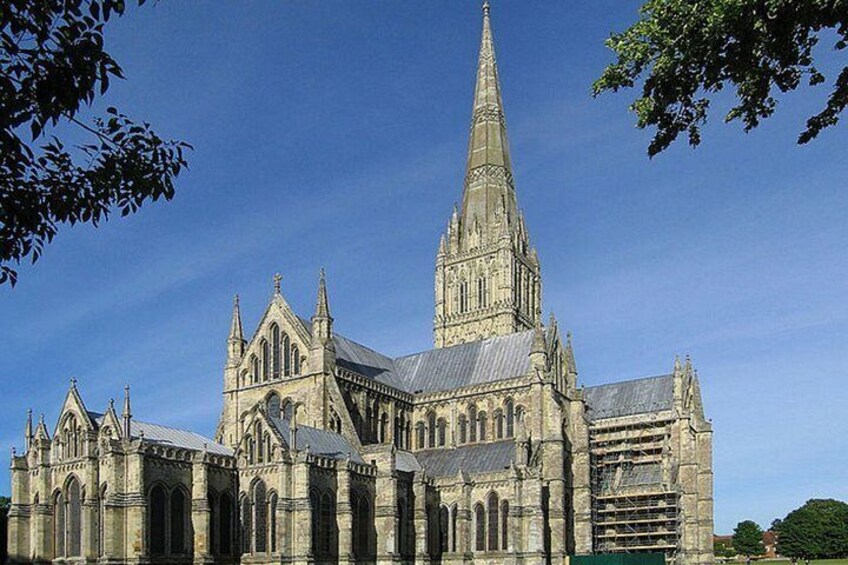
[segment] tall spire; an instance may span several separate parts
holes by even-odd
[[[324,270],[323,267],[320,272],[315,313],[312,318],[312,342],[310,346],[310,353],[309,370],[315,372],[332,372],[335,364],[335,348],[332,337],[332,324],[333,320],[330,314],[329,303]]]
[[[463,199],[462,214],[467,227],[474,217],[484,224],[503,208],[513,218],[516,207],[509,148],[490,19],[490,9],[487,1],[483,7],[483,26],[478,65]]]
[[[125,393],[124,398],[124,402],[122,414],[123,434],[124,438],[131,439],[131,417],[132,419],[130,400],[130,389],[129,385],[125,385],[124,390]]]
[[[243,330],[240,312],[239,296],[237,294],[234,299],[231,326],[227,342],[228,348],[228,356],[230,360],[235,361],[240,360],[243,353],[244,345]]]
[[[539,261],[531,244],[517,204],[491,25],[489,3],[483,5],[482,36],[478,61],[472,118],[461,208],[452,214],[437,256],[436,266],[434,334],[436,347],[443,347],[533,329],[541,319],[541,285]]]
[[[318,318],[327,318],[331,319],[329,308],[329,303],[328,299],[324,268],[320,270],[315,317]]]
[[[28,452],[31,446],[34,434],[33,435],[32,413],[32,409],[28,409],[26,422],[25,429],[25,441],[26,449]]]

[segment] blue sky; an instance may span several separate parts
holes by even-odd
[[[16,289],[0,288],[0,399],[0,450],[21,445],[26,408],[45,413],[51,430],[71,376],[75,376],[90,410],[101,410],[131,382],[136,417],[212,434],[218,417],[226,337],[233,294],[241,294],[245,327],[251,332],[271,295],[275,271],[283,273],[283,293],[301,315],[311,315],[319,267],[326,266],[336,330],[391,355],[430,348],[434,260],[438,238],[461,191],[480,25],[478,1],[374,2],[163,3],[134,10],[110,27],[107,43],[130,79],[114,85],[102,107],[113,105],[196,147],[175,199],[95,230],[85,226],[63,230],[35,267],[23,266]],[[675,353],[690,354],[700,373],[704,399],[715,428],[715,513],[719,533],[750,517],[764,526],[812,497],[848,498],[848,417],[847,221],[848,129],[838,126],[804,148],[793,143],[804,122],[826,100],[826,86],[785,97],[776,116],[750,135],[721,124],[722,99],[697,151],[681,143],[651,161],[645,155],[650,133],[634,129],[628,94],[591,99],[590,84],[610,58],[602,40],[635,19],[634,1],[527,2],[495,0],[492,15],[519,198],[542,263],[545,307],[573,332],[581,382],[587,385],[669,372]],[[824,68],[833,72],[840,61],[823,48]],[[9,493],[7,466],[0,467],[0,493]]]

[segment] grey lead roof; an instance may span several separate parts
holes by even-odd
[[[341,367],[401,390],[406,390],[401,377],[397,372],[394,361],[390,358],[338,334],[333,334],[333,340],[336,351],[337,364]]]
[[[200,451],[204,450],[214,454],[232,456],[234,451],[210,439],[194,432],[140,421],[132,419],[130,432],[133,438],[140,438],[143,434],[145,441],[189,450]],[[89,411],[88,414],[98,427],[102,425],[105,414]]]
[[[364,461],[356,449],[351,445],[347,439],[337,433],[308,426],[297,425],[296,449],[303,450],[308,446],[311,453],[340,460],[350,457],[352,461],[362,464]],[[287,443],[290,437],[290,426],[287,420],[273,417],[269,417]]]
[[[466,386],[512,378],[525,374],[529,369],[529,355],[533,339],[533,329],[521,332],[439,349],[435,349],[392,359],[340,335],[334,335],[334,343],[339,366],[404,391],[412,393],[421,392],[427,393],[454,389]]]
[[[396,467],[398,471],[409,472],[416,472],[421,470],[422,468],[416,457],[412,452],[406,451],[398,451],[396,454]]]
[[[671,409],[673,405],[673,374],[626,381],[585,388],[585,399],[587,407],[587,415],[590,420],[596,420]]]
[[[193,432],[159,425],[131,420],[131,435],[139,438],[143,432],[145,441],[198,451],[207,451],[214,454],[232,456],[234,451],[217,443],[213,440]]]
[[[466,386],[512,378],[525,374],[530,370],[529,355],[533,341],[534,329],[439,349],[435,349],[395,359],[395,364],[409,392],[421,391],[427,393],[454,389]]]
[[[454,476],[461,470],[471,475],[498,471],[508,468],[513,461],[515,450],[515,442],[510,440],[496,442],[462,446],[452,449],[435,449],[415,453],[415,457],[420,465],[429,476],[438,477],[447,477]]]

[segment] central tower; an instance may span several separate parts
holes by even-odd
[[[461,210],[455,207],[446,231],[441,238],[436,262],[434,335],[436,348],[532,329],[541,319],[541,290],[540,267],[535,249],[531,246],[522,214],[517,203],[490,20],[490,9],[487,1],[483,8],[483,29],[479,56],[469,145]]]

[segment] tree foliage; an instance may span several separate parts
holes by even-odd
[[[734,557],[739,554],[734,548],[731,540],[722,539],[715,542],[714,547],[714,553],[716,557],[723,558],[730,558]]]
[[[711,96],[729,86],[734,87],[737,102],[725,117],[725,121],[741,120],[745,131],[750,131],[775,111],[777,93],[792,91],[804,84],[812,86],[825,82],[826,78],[815,65],[813,50],[823,30],[834,30],[839,37],[834,46],[839,51],[848,47],[848,0],[648,0],[640,10],[640,19],[626,31],[612,34],[605,44],[617,55],[617,61],[608,66],[593,86],[594,94],[633,87],[643,78],[641,94],[631,105],[639,128],[656,128],[647,152],[652,156],[667,148],[681,134],[687,134],[690,145],[695,146],[701,142],[700,128],[706,122]],[[836,124],[848,101],[848,67],[844,67],[835,80],[826,105],[819,113],[809,118],[797,142],[803,144],[814,138],[825,128]]]
[[[737,554],[748,556],[748,557],[764,554],[764,547],[762,542],[763,532],[759,525],[752,521],[746,520],[737,524],[732,537],[732,545]]]
[[[808,501],[801,507],[789,513],[780,523],[777,541],[778,551],[781,555],[805,559],[828,559],[848,556],[848,504],[833,499],[813,499]]]
[[[97,226],[116,208],[124,216],[138,210],[145,202],[173,198],[175,177],[188,165],[183,155],[189,144],[161,139],[146,122],[136,123],[114,108],[87,124],[76,116],[82,108],[107,92],[112,78],[124,78],[121,67],[104,49],[104,29],[111,18],[125,14],[125,0],[1,0],[0,5],[0,284],[15,284],[18,275],[12,267],[29,256],[33,262],[41,256],[45,244],[52,240],[61,224],[89,223]],[[92,142],[69,148],[55,135],[48,136],[45,131],[65,123],[83,129]]]

